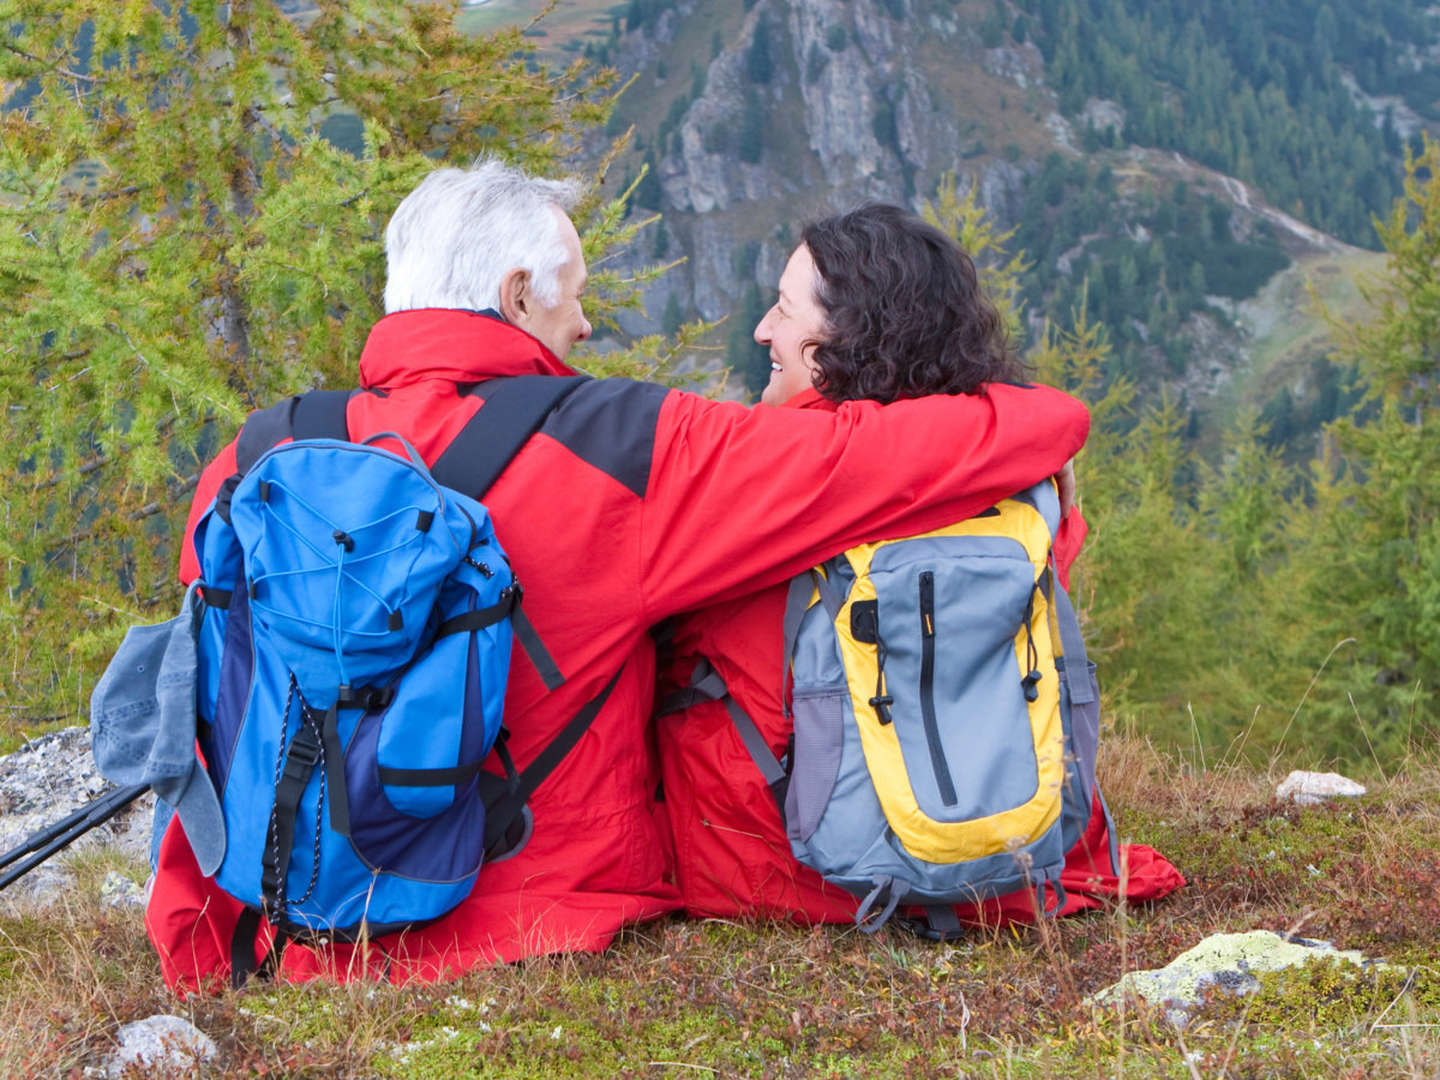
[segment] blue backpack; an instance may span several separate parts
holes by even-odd
[[[199,633],[197,702],[200,742],[226,821],[226,852],[214,880],[246,906],[232,949],[237,984],[253,969],[253,942],[262,917],[277,926],[276,940],[343,941],[390,932],[443,915],[469,894],[488,849],[492,857],[525,832],[525,800],[594,718],[610,687],[589,704],[522,776],[504,751],[503,707],[512,643],[518,637],[550,690],[564,681],[520,609],[521,591],[479,498],[579,378],[525,377],[480,384],[488,401],[430,470],[398,435],[376,436],[402,445],[405,454],[346,440],[345,411],[350,392],[312,392],[251,415],[236,442],[237,467],[195,529],[205,607]],[[481,770],[493,747],[505,776]]]

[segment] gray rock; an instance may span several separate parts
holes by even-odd
[[[1117,135],[1123,135],[1127,118],[1124,108],[1116,102],[1107,99],[1089,98],[1079,118],[1081,127],[1088,125],[1102,135],[1110,128],[1114,129]]]
[[[8,851],[110,789],[110,785],[99,775],[90,752],[89,728],[75,727],[39,736],[14,753],[0,758],[0,851]],[[147,860],[154,798],[149,792],[112,819],[86,833],[64,851],[75,852],[112,849],[139,863]],[[0,893],[0,900],[42,905],[53,903],[74,881],[65,869],[61,852]]]
[[[136,1067],[163,1076],[191,1075],[198,1071],[201,1064],[215,1059],[220,1051],[213,1039],[181,1017],[165,1014],[157,1014],[146,1019],[123,1025],[118,1032],[118,1048],[105,1065],[103,1075],[118,1080],[124,1075],[127,1068]]]
[[[142,907],[145,902],[144,890],[132,879],[116,871],[110,871],[102,883],[100,893],[102,906],[120,908]]]

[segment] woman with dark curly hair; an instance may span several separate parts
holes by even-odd
[[[868,399],[883,403],[918,395],[976,393],[984,382],[1019,381],[1025,372],[1009,341],[1002,317],[980,287],[972,259],[946,233],[896,206],[876,204],[809,224],[780,279],[780,297],[755,329],[755,340],[771,348],[772,377],[760,400],[780,406],[813,386],[829,402]]]
[[[1021,380],[1025,370],[1009,341],[1003,320],[981,289],[972,259],[946,234],[897,206],[871,205],[808,225],[779,282],[779,298],[754,330],[755,339],[770,348],[771,377],[761,397],[762,407],[833,408],[840,402],[867,398],[881,403],[928,394],[984,393],[984,383]],[[674,841],[674,875],[690,915],[777,918],[809,923],[853,921],[859,900],[795,860],[774,799],[722,702],[696,702],[658,718],[664,814]],[[661,675],[658,701],[684,689],[702,657],[723,677],[733,701],[754,720],[777,760],[785,755],[792,728],[783,711],[782,626],[787,587],[783,585],[681,617],[676,624]],[[1068,912],[1098,906],[1100,896],[1115,896],[1120,884],[1110,873],[1104,818],[1100,815],[1072,854],[1063,880]],[[1153,851],[1131,848],[1128,897],[1138,900],[1163,894],[1182,882],[1177,872]],[[970,920],[1029,919],[1034,895],[1029,891],[959,912]],[[1084,521],[1074,512],[1063,523],[1054,549],[1064,570],[1083,539]],[[884,462],[876,467],[877,482],[884,482]]]

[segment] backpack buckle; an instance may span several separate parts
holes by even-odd
[[[303,738],[298,734],[291,742],[286,756],[285,773],[299,777],[307,776],[321,758],[321,747],[318,742]]]

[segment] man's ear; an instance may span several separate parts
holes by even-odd
[[[528,320],[533,301],[530,292],[531,277],[529,271],[516,266],[502,276],[499,289],[500,313],[506,322],[516,325],[521,325]]]

